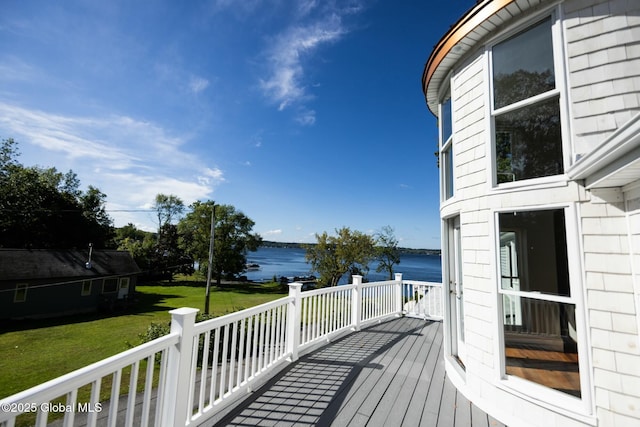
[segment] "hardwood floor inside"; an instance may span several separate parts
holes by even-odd
[[[528,380],[575,396],[580,398],[580,379],[578,365],[578,357],[577,353],[572,353],[535,349],[517,348],[507,347],[505,352],[506,356],[506,373],[510,375],[514,375]]]

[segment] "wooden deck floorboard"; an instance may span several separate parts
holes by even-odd
[[[418,319],[402,318],[370,326],[358,333],[349,335],[329,345],[303,357],[297,362],[288,367],[219,422],[215,426],[367,426],[498,427],[502,426],[462,396],[446,378],[443,359],[442,323]]]

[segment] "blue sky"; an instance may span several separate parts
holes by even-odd
[[[130,222],[150,232],[156,228],[154,214],[148,211],[157,193],[175,194],[188,205],[199,199],[233,205],[255,221],[254,230],[270,241],[315,242],[314,234],[346,226],[371,234],[390,224],[403,247],[440,248],[438,174],[433,153],[437,148],[436,118],[427,110],[421,90],[421,71],[435,43],[475,1],[290,1],[286,0],[140,1],[4,1],[0,15],[0,137],[17,139],[23,165],[38,165],[77,172],[83,188],[93,184],[107,195],[107,208],[117,227]]]

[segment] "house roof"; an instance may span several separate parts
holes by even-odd
[[[107,250],[93,250],[91,257],[91,268],[87,268],[88,250],[50,250],[38,249],[34,250],[24,249],[0,249],[0,281],[9,280],[27,280],[57,278],[86,277],[92,277],[135,274],[141,271],[129,253],[125,251]]]
[[[437,116],[440,93],[440,88],[446,81],[452,68],[468,53],[472,51],[485,40],[493,34],[496,29],[501,27],[529,9],[538,5],[543,0],[478,0],[476,4],[461,17],[440,40],[435,46],[424,68],[422,79],[422,88],[430,111]]]

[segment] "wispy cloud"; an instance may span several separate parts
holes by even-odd
[[[197,94],[201,92],[206,89],[209,85],[209,81],[208,80],[201,77],[191,77],[189,84],[189,87],[191,91],[195,94]]]
[[[274,236],[279,235],[283,233],[282,229],[272,229],[274,230],[269,230],[261,233],[261,234],[263,237]]]
[[[316,114],[315,110],[309,110],[305,108],[301,108],[298,113],[296,117],[296,121],[300,124],[305,126],[309,126],[314,124],[316,120]]]
[[[354,13],[354,6],[341,9],[328,5],[320,8],[316,1],[309,0],[299,2],[295,21],[279,34],[273,38],[265,53],[267,59],[268,75],[265,79],[260,79],[260,86],[265,96],[278,106],[280,112],[295,103],[303,102],[314,97],[307,91],[308,84],[305,80],[305,67],[313,53],[321,47],[339,41],[349,30],[343,22],[343,16]],[[300,116],[298,122],[304,125],[314,124],[315,120],[315,112],[308,111],[314,115],[308,114]]]

